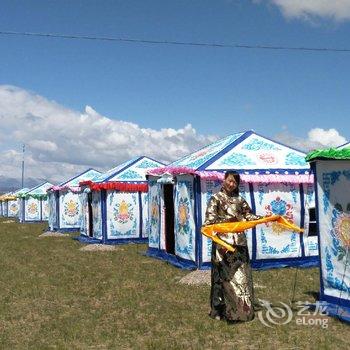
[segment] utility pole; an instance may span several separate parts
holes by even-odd
[[[23,142],[22,149],[22,177],[21,186],[23,190],[24,187],[24,163],[25,149],[25,145]]]

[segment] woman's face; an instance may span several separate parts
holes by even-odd
[[[231,192],[235,190],[238,186],[236,181],[233,175],[229,175],[224,181],[223,185],[226,190],[226,191]]]

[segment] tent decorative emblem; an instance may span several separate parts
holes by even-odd
[[[9,209],[10,209],[11,212],[17,212],[18,208],[17,204],[16,203],[12,203]]]
[[[157,204],[158,199],[157,196],[153,196],[152,198],[151,207],[151,211],[150,209],[151,215],[151,220],[150,218],[151,226],[153,226],[157,225],[159,217],[158,202]]]
[[[70,217],[73,217],[77,215],[79,211],[78,210],[78,204],[72,200],[69,201],[69,202],[65,204],[65,214]]]
[[[280,198],[281,197],[275,197],[277,198],[269,203],[271,204],[266,205],[265,208],[267,215],[280,215],[285,217],[289,222],[293,223],[293,206]],[[273,232],[279,234],[284,231],[285,231],[285,228],[276,222],[272,222],[271,224],[269,222],[267,225],[271,225]]]
[[[36,214],[38,211],[38,207],[36,203],[30,203],[28,206],[28,213],[31,214]]]
[[[128,203],[124,200],[122,200],[121,203],[117,203],[114,209],[114,213],[116,221],[123,224],[127,223],[128,221],[133,219],[133,214],[131,210],[132,204]]]
[[[275,156],[271,153],[263,153],[259,155],[259,159],[263,161],[264,163],[269,164],[276,164],[277,162],[277,160]]]
[[[342,260],[347,254],[347,252],[350,248],[350,215],[342,211],[342,206],[337,203],[334,208],[332,214],[332,224],[333,228],[331,232],[333,240],[333,250],[335,254],[338,258],[338,261]]]
[[[189,199],[187,198],[180,198],[178,204],[178,229],[180,233],[184,234],[188,234],[190,230],[190,227],[188,222],[190,209],[189,211]]]

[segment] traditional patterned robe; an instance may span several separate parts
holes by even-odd
[[[245,233],[231,233],[227,234],[221,234],[220,238],[231,245],[235,248],[235,252],[230,252],[213,242],[211,260],[212,264],[211,279],[211,311],[210,316],[214,318],[218,316],[229,321],[248,321],[254,319],[252,274],[249,259],[249,255]],[[223,187],[221,191],[212,196],[207,207],[204,225],[208,225],[217,223],[243,221],[248,221],[260,219],[261,217],[252,213],[250,207],[243,197],[228,193]]]

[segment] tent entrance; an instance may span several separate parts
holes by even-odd
[[[164,208],[165,230],[165,244],[166,252],[170,254],[175,254],[175,244],[174,221],[174,196],[173,198],[174,185],[170,184],[164,184]]]
[[[88,231],[87,233],[89,237],[93,237],[93,220],[92,203],[92,192],[88,193],[88,199],[87,203],[88,207]]]

